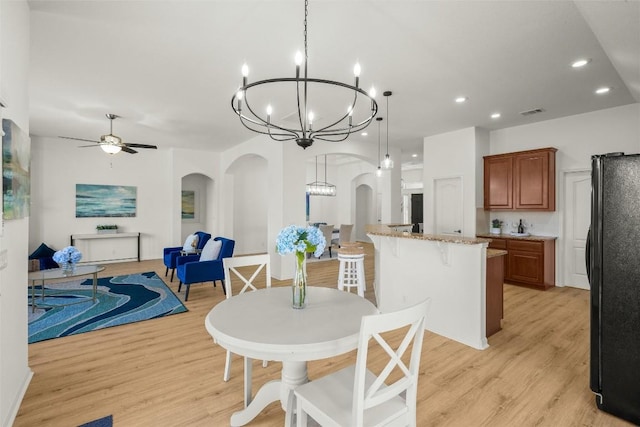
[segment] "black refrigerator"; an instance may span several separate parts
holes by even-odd
[[[590,388],[595,394],[597,408],[640,426],[640,154],[628,155],[620,153],[592,156],[591,225],[587,242],[586,259],[591,291],[591,310]]]

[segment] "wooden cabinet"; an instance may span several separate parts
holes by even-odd
[[[555,154],[557,150],[553,148],[541,149],[509,153],[484,157],[484,210],[490,210],[555,211]]]
[[[537,241],[511,238],[493,238],[489,244],[489,248],[501,249],[506,249],[508,253],[505,261],[504,272],[505,282],[510,284],[527,285],[538,287],[546,289],[555,285],[555,240],[550,239]]]

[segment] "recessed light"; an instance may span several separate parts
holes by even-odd
[[[458,96],[455,100],[456,103],[462,103],[466,102],[468,98],[467,97],[460,96],[459,98]]]
[[[367,132],[363,132],[362,131],[361,136],[368,136],[368,133]]]
[[[579,59],[572,63],[571,66],[574,68],[580,68],[588,64],[591,60],[589,59]]]
[[[494,119],[500,118],[501,116],[501,114],[499,113],[493,113],[492,115],[491,113],[491,118]]]
[[[597,94],[604,94],[608,93],[611,89],[610,87],[600,87],[602,88],[598,88],[595,92]]]
[[[414,154],[411,155],[412,158],[417,158],[418,156],[418,155],[414,153]]]

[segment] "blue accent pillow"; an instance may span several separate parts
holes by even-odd
[[[49,258],[53,256],[53,255],[56,251],[53,249],[49,247],[44,243],[40,243],[42,244],[29,256],[29,259],[34,259]]]

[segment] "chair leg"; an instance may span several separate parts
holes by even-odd
[[[181,290],[182,283],[180,280],[178,288],[178,292],[182,291]]]
[[[332,252],[331,247],[329,247],[330,259],[332,256]]]
[[[224,280],[221,280],[223,291],[223,292],[226,297],[226,285]]]
[[[296,422],[297,420],[296,426],[299,427],[306,427],[307,425],[307,415],[304,411],[302,407],[302,404],[300,399],[296,399]]]
[[[171,269],[171,276],[170,281],[171,283],[174,277],[174,275],[175,269]]]
[[[168,273],[168,269],[170,268],[166,267],[165,272],[165,277],[167,277]]]
[[[185,284],[186,289],[185,298],[185,303],[188,299],[188,297],[190,288],[190,284]]]

